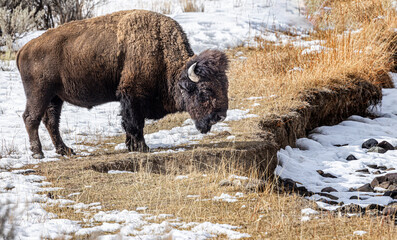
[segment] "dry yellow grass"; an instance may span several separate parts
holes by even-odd
[[[245,175],[255,179],[256,175],[245,172],[237,166],[226,167],[229,163],[227,158],[217,166],[204,172],[192,165],[186,167],[187,173],[176,169],[166,174],[156,174],[142,170],[134,174],[120,174],[114,175],[96,172],[86,168],[95,162],[114,161],[130,157],[128,153],[114,151],[113,147],[108,147],[105,155],[105,143],[114,142],[119,143],[124,141],[124,137],[118,138],[99,141],[98,150],[94,155],[80,158],[73,157],[59,161],[40,164],[37,171],[56,187],[65,188],[53,194],[55,198],[77,192],[82,194],[70,198],[76,201],[85,203],[100,202],[104,210],[134,210],[138,207],[148,206],[147,213],[156,215],[162,213],[172,214],[186,222],[202,222],[206,221],[229,224],[243,227],[238,231],[248,233],[255,239],[394,239],[397,229],[391,219],[368,215],[350,217],[336,213],[324,212],[308,222],[301,222],[301,209],[308,207],[315,208],[315,204],[296,195],[278,192],[270,179],[264,192],[250,192],[238,186],[220,187],[219,182],[232,174]],[[374,82],[378,81],[377,75],[390,69],[390,45],[395,39],[390,29],[395,27],[395,12],[384,5],[386,1],[365,0],[361,1],[321,1],[309,0],[309,14],[320,9],[323,3],[333,8],[332,13],[323,13],[316,21],[318,29],[328,26],[338,26],[331,30],[320,30],[309,38],[321,40],[322,51],[303,54],[303,49],[292,44],[277,46],[259,39],[257,48],[242,48],[231,49],[228,53],[231,59],[231,65],[229,74],[230,86],[230,108],[250,108],[252,112],[264,117],[269,113],[284,114],[302,105],[301,94],[309,89],[331,88],[335,86],[349,86],[350,76]],[[237,140],[243,140],[254,136],[257,131],[257,118],[229,124]],[[185,113],[169,116],[145,128],[145,134],[178,126],[188,117]],[[81,220],[82,215],[69,208],[61,208],[53,206],[46,209],[62,218]],[[237,192],[243,192],[244,196],[234,203],[229,203],[214,201],[202,201],[226,193],[233,195]],[[253,96],[264,98],[256,100],[261,107],[252,107],[253,101],[245,99]],[[352,234],[359,229],[368,232],[362,238]],[[359,26],[360,31],[341,34],[344,30]],[[212,143],[217,136],[205,138],[202,143]],[[189,178],[180,180],[174,178],[179,174],[186,174]],[[188,195],[200,195],[198,202],[195,198],[187,198]],[[382,14],[383,18],[373,18]],[[355,10],[346,13],[349,8]],[[181,156],[175,155],[176,160]]]
[[[371,22],[386,18],[394,14],[392,7],[392,1],[388,0],[306,0],[307,11],[311,21],[318,30],[330,29],[339,32],[351,29],[357,29],[371,23]]]
[[[82,194],[70,197],[73,201],[86,203],[101,202],[103,211],[124,209],[134,210],[138,207],[148,207],[145,213],[157,215],[166,213],[179,217],[185,222],[202,222],[225,223],[242,227],[238,232],[249,233],[255,239],[356,239],[352,232],[360,230],[367,232],[364,239],[392,239],[397,232],[394,222],[390,218],[376,217],[370,215],[349,217],[330,212],[323,212],[319,215],[311,216],[311,220],[307,222],[302,222],[301,209],[309,207],[315,208],[315,204],[298,196],[285,193],[278,193],[270,181],[263,192],[250,192],[238,186],[220,187],[219,182],[232,174],[241,174],[237,168],[233,171],[227,171],[220,167],[216,170],[203,173],[192,168],[187,174],[188,179],[175,179],[179,172],[162,175],[139,171],[134,174],[107,174],[85,169],[87,164],[102,160],[101,157],[86,157],[82,159],[71,158],[66,161],[51,162],[41,165],[38,173],[45,176],[53,185],[64,189],[53,193],[53,197],[66,196],[72,193],[78,192]],[[54,206],[46,209],[55,213],[61,218],[66,218],[81,221],[83,215],[70,208],[61,208]],[[236,202],[232,203],[210,200],[224,193],[232,195],[242,191],[245,195]],[[199,198],[189,198],[188,195],[199,195]],[[119,159],[123,155],[118,155],[114,157]],[[160,222],[164,220],[153,220],[153,222]],[[220,236],[221,240],[226,236]]]
[[[229,76],[230,80],[230,98],[241,103],[246,98],[253,96],[260,96],[266,99],[261,105],[261,115],[268,113],[284,114],[295,108],[299,107],[302,103],[300,97],[302,92],[311,89],[320,89],[328,87],[349,85],[349,75],[372,82],[379,81],[378,74],[387,71],[390,67],[390,59],[392,52],[388,51],[391,43],[395,38],[394,34],[389,30],[393,25],[391,19],[384,20],[373,22],[365,26],[357,33],[338,34],[337,32],[323,32],[319,39],[323,49],[319,52],[314,51],[307,54],[303,53],[304,49],[292,45],[276,46],[261,40],[258,48],[247,49],[243,48],[232,50],[232,54],[243,52],[244,59],[237,58],[232,60]]]
[[[204,5],[202,3],[198,3],[198,1],[196,0],[179,0],[180,5],[182,6],[182,10],[185,12],[204,12]]]

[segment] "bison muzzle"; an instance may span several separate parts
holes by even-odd
[[[143,131],[145,119],[159,119],[170,113],[181,111],[187,111],[194,121],[197,129],[204,134],[210,131],[212,125],[225,118],[228,107],[228,99],[227,95],[228,83],[226,72],[229,63],[224,53],[216,50],[207,50],[198,55],[194,55],[185,33],[177,22],[170,18],[154,12],[139,10],[119,12],[91,19],[71,22],[49,30],[39,37],[30,41],[17,53],[17,65],[21,75],[27,100],[26,109],[23,116],[34,158],[44,158],[39,137],[38,130],[41,120],[46,127],[58,154],[69,155],[73,153],[72,149],[66,146],[60,135],[59,125],[62,106],[65,101],[77,106],[88,108],[112,101],[119,101],[121,105],[122,126],[126,133],[126,144],[129,151],[150,151],[144,140]]]

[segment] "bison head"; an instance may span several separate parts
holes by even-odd
[[[224,53],[216,50],[207,50],[189,60],[181,74],[179,82],[180,90],[182,94],[184,108],[190,115],[194,121],[197,129],[202,133],[207,133],[216,122],[224,120],[226,117],[226,112],[228,108],[228,80],[225,72],[228,66],[228,59]]]

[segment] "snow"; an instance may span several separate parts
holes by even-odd
[[[302,209],[301,212],[302,215],[315,215],[319,214],[319,212],[310,208],[304,208],[306,209]]]
[[[235,195],[235,196],[228,195],[230,194],[223,193],[219,196],[217,196],[213,197],[213,200],[216,201],[222,201],[231,203],[239,201],[238,200],[238,198],[240,198],[244,196],[244,194],[240,192],[237,192]]]
[[[274,172],[282,178],[289,178],[300,183],[310,191],[318,194],[324,187],[332,187],[338,191],[330,194],[338,198],[337,202],[342,202],[346,205],[353,203],[364,207],[371,204],[387,205],[394,201],[392,198],[385,196],[381,193],[363,192],[350,191],[371,182],[376,177],[397,171],[395,170],[375,174],[376,169],[368,167],[369,164],[374,164],[388,168],[397,168],[397,151],[389,151],[383,154],[377,153],[371,153],[361,147],[362,143],[371,138],[375,138],[380,142],[385,140],[397,147],[397,132],[394,130],[397,125],[397,89],[383,89],[383,97],[382,104],[375,108],[371,107],[370,110],[380,117],[373,119],[356,116],[352,116],[339,124],[334,126],[324,126],[316,128],[309,134],[308,138],[301,138],[296,141],[296,148],[292,148],[288,146],[278,152],[279,165]],[[338,208],[319,201],[319,200],[328,198],[315,194],[309,198],[316,201],[319,207],[331,210]],[[326,178],[317,173],[317,170],[321,170],[325,173],[330,173],[338,178]],[[352,153],[358,160],[348,161],[345,158]],[[356,171],[365,168],[369,170],[370,174],[364,174]],[[397,83],[397,74],[390,73],[395,83]],[[362,200],[356,199],[349,199],[353,196],[360,196]],[[385,189],[377,189],[383,192]]]
[[[368,232],[364,231],[355,231],[354,230],[353,235],[362,236]]]
[[[179,180],[188,179],[188,176],[186,175],[178,175],[180,176],[176,176],[175,179],[175,180]]]
[[[95,12],[97,16],[103,15],[121,10],[138,9],[145,9],[164,13],[179,22],[186,33],[194,51],[199,53],[206,49],[213,48],[223,49],[237,46],[257,44],[252,40],[260,35],[266,40],[274,42],[278,41],[282,38],[289,39],[288,36],[280,37],[277,32],[287,32],[301,35],[312,31],[312,26],[306,18],[304,8],[304,1],[294,0],[263,1],[259,0],[243,0],[239,1],[221,0],[210,1],[200,0],[196,1],[199,6],[204,6],[204,12],[183,12],[181,7],[180,0],[167,0],[165,4],[163,0],[138,1],[124,0],[110,0],[106,5],[98,7]],[[17,42],[14,48],[19,49],[30,40],[41,35],[45,31],[36,31],[29,34]],[[321,46],[316,46],[315,49],[307,51],[318,51]],[[161,11],[167,9],[169,3],[169,11]]]
[[[207,134],[203,134],[199,132],[196,128],[192,119],[187,119],[181,126],[172,128],[171,130],[161,130],[157,132],[145,135],[145,139],[146,143],[151,149],[160,148],[169,148],[174,146],[183,145],[189,145],[197,143],[200,140],[204,138]],[[232,109],[227,111],[227,116],[223,122],[219,122],[212,126],[210,135],[216,132],[230,131],[230,129],[227,125],[227,122],[232,121],[237,121],[248,118],[259,117],[254,114],[249,114],[250,109],[244,110],[236,109]],[[124,143],[115,146],[115,150],[127,149]],[[175,152],[174,150],[168,151],[166,152]],[[158,153],[165,153],[162,151]]]
[[[232,174],[232,175],[229,176],[229,179],[233,179],[244,180],[248,180],[249,178],[245,176],[240,176]]]
[[[187,195],[186,198],[198,198],[201,196],[199,195]]]
[[[311,215],[318,215],[319,213],[319,212],[310,208],[304,208],[306,209],[302,209],[301,212],[302,217],[301,218],[301,222],[306,222],[310,220],[311,220],[310,214]]]
[[[198,53],[210,48],[218,48],[223,49],[249,43],[255,37],[259,35],[264,35],[270,40],[276,41],[278,38],[274,32],[278,31],[282,32],[305,33],[312,30],[312,26],[306,19],[304,10],[303,1],[295,0],[264,1],[256,0],[245,0],[239,1],[221,0],[211,1],[197,0],[198,6],[203,6],[205,12],[183,12],[181,5],[179,0],[167,0],[167,4],[171,3],[169,9],[168,15],[180,23],[187,35],[194,51]],[[127,9],[144,9],[158,11],[165,8],[166,4],[161,0],[143,1],[112,0],[107,4],[97,9],[97,15],[101,15]]]
[[[109,169],[108,174],[116,174],[131,173],[135,173],[131,171],[127,171],[115,170],[110,170]]]

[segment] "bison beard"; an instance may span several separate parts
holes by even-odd
[[[58,154],[71,155],[74,151],[65,145],[59,133],[59,123],[63,101],[82,107],[90,108],[111,101],[119,101],[121,105],[122,126],[126,132],[126,144],[129,151],[149,151],[143,135],[144,119],[159,119],[170,113],[181,111],[187,111],[194,121],[197,129],[203,133],[208,132],[213,124],[225,118],[228,105],[227,89],[229,84],[226,75],[228,64],[226,54],[216,50],[208,50],[194,56],[186,36],[179,24],[171,18],[149,11],[134,10],[119,12],[101,17],[69,23],[48,31],[38,38],[30,41],[17,53],[17,65],[21,75],[27,99],[26,108],[23,116],[34,158],[44,158],[38,132],[40,121],[44,122]]]

